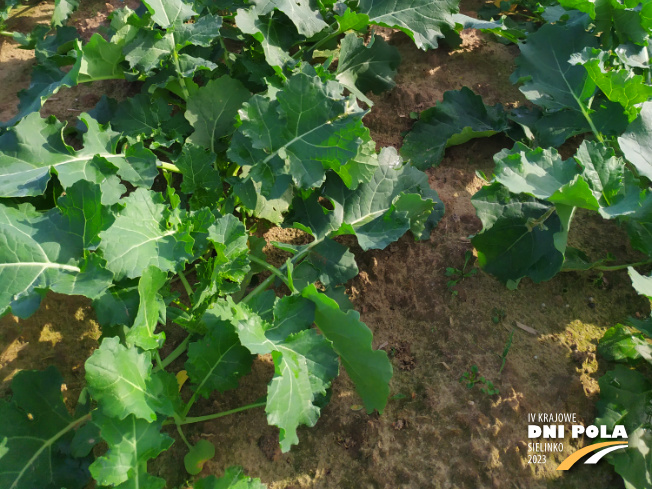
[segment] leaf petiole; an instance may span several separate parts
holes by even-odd
[[[185,424],[189,424],[201,422],[210,420],[215,419],[258,407],[262,407],[266,406],[266,401],[264,402],[259,402],[250,404],[237,408],[230,410],[212,414],[203,416],[185,418],[178,421],[174,420],[167,420],[163,422],[163,426],[168,425],[175,423],[178,427]]]

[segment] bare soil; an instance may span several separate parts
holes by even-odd
[[[217,446],[217,456],[207,463],[201,475],[221,474],[227,466],[240,465],[274,489],[372,489],[577,488],[610,489],[624,487],[607,462],[594,467],[578,466],[567,472],[556,472],[557,463],[591,440],[564,441],[564,451],[550,456],[546,464],[528,464],[527,413],[575,413],[584,424],[592,423],[599,392],[597,380],[606,368],[596,357],[596,343],[606,329],[630,315],[647,314],[650,306],[636,295],[625,272],[614,272],[602,277],[594,273],[563,273],[547,283],[535,284],[525,280],[512,292],[483,271],[462,281],[452,290],[447,287],[446,267],[463,268],[465,251],[473,249],[468,238],[482,228],[469,198],[484,184],[474,173],[479,169],[491,175],[493,154],[512,143],[503,137],[493,137],[448,149],[442,165],[427,171],[430,183],[446,205],[446,214],[427,242],[417,242],[409,235],[382,251],[364,253],[354,247],[361,274],[347,285],[347,291],[374,335],[374,348],[385,349],[393,362],[392,397],[383,415],[366,415],[346,374],[335,380],[332,399],[315,427],[299,429],[300,444],[287,454],[280,453],[277,428],[268,426],[262,408],[188,427],[187,434],[191,443],[205,437]],[[422,52],[403,34],[385,30],[381,33],[402,52],[403,61],[393,90],[378,97],[366,121],[379,145],[401,147],[402,135],[413,124],[408,115],[441,101],[444,91],[469,86],[484,97],[486,104],[523,105],[523,96],[508,80],[518,48],[499,44],[474,31],[463,31],[460,49]],[[3,395],[8,392],[10,378],[19,370],[57,365],[67,382],[66,398],[71,406],[83,384],[83,362],[97,345],[99,329],[87,299],[49,294],[39,312],[27,320],[0,318],[0,369]],[[571,243],[598,259],[611,251],[621,263],[638,260],[622,230],[596,216],[579,214],[571,231]],[[274,369],[270,358],[260,357],[238,390],[197,403],[192,415],[199,416],[253,402],[263,394]],[[0,82],[6,88],[0,95],[0,117],[6,119],[16,108],[13,91],[25,86],[32,62],[28,54],[6,42],[0,45]],[[186,449],[180,441],[150,465],[151,473],[167,478],[169,487],[191,487],[181,462]],[[474,365],[501,391],[491,397],[459,383],[460,376]],[[64,105],[48,109],[64,119],[72,98],[84,110],[92,107],[75,90],[103,93],[96,86],[59,92]],[[293,230],[271,229],[266,238],[290,241],[303,239]],[[109,8],[100,6],[94,18],[76,19],[78,25],[102,24]],[[513,340],[502,374],[500,357],[513,330]],[[168,326],[169,348],[180,334],[177,327]],[[534,335],[516,326],[517,321],[539,332]],[[39,19],[47,17],[47,8],[32,11]],[[172,365],[174,371],[183,369],[183,359]],[[128,89],[118,83],[114,97]],[[491,318],[501,312],[497,325]]]

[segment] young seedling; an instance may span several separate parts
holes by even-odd
[[[453,267],[447,267],[445,274],[448,277],[454,277],[447,282],[447,286],[453,296],[457,296],[458,291],[453,289],[456,285],[464,279],[472,276],[477,273],[477,268],[471,268],[469,271],[469,263],[473,256],[472,252],[468,249],[465,253],[465,259],[463,267],[460,269]]]
[[[503,309],[499,309],[494,307],[491,314],[492,314],[491,318],[493,323],[495,324],[499,324],[506,317],[506,313]]]
[[[473,365],[469,372],[464,372],[458,381],[461,383],[466,383],[466,388],[471,389],[477,384],[484,386],[479,390],[483,393],[490,396],[492,395],[499,394],[499,391],[490,380],[488,380],[484,377],[479,375],[478,368],[476,365]]]

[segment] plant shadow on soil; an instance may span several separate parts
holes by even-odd
[[[625,271],[600,277],[593,273],[564,273],[541,285],[524,280],[516,291],[510,291],[492,277],[481,272],[458,283],[454,296],[446,285],[445,267],[463,267],[465,251],[473,249],[468,238],[481,228],[469,198],[484,184],[474,173],[478,169],[491,175],[493,154],[513,143],[499,136],[448,149],[440,167],[428,170],[429,182],[446,205],[446,214],[427,242],[415,242],[409,235],[384,250],[364,253],[353,247],[361,273],[346,288],[363,320],[374,332],[374,347],[387,351],[394,367],[390,400],[383,415],[366,415],[346,373],[334,382],[332,399],[315,427],[299,429],[300,444],[284,455],[278,447],[278,429],[268,426],[262,408],[188,427],[185,431],[192,444],[203,437],[217,445],[217,456],[207,463],[201,475],[220,474],[230,465],[240,465],[274,489],[389,488],[619,488],[623,484],[606,462],[593,467],[579,466],[564,474],[554,470],[560,461],[591,440],[564,440],[564,452],[549,455],[547,464],[528,465],[527,413],[575,413],[585,425],[593,422],[598,391],[597,380],[606,368],[594,356],[597,342],[607,328],[635,313],[646,314],[649,306],[635,294]],[[410,128],[409,113],[427,108],[442,99],[443,91],[469,86],[481,94],[487,103],[524,104],[522,94],[508,81],[517,49],[490,41],[474,31],[464,31],[461,49],[418,52],[404,34],[381,29],[377,31],[400,49],[403,59],[393,91],[374,97],[375,105],[366,120],[379,146],[401,146],[401,132]],[[71,408],[83,384],[83,363],[97,344],[99,330],[88,299],[50,294],[37,314],[26,320],[0,318],[0,369],[3,395],[8,393],[10,378],[17,370],[58,366],[69,388],[63,395]],[[571,231],[571,244],[583,249],[596,260],[612,252],[620,263],[638,261],[622,229],[595,216],[579,215]],[[270,357],[257,358],[251,374],[242,380],[240,389],[198,402],[190,415],[198,416],[237,407],[260,398],[274,370]],[[169,487],[188,487],[190,483],[183,470],[184,445],[178,439],[173,447],[148,465],[151,473],[166,478]],[[495,397],[482,394],[477,386],[468,390],[458,379],[474,365],[501,390]],[[93,108],[90,99],[79,101],[79,91],[63,90],[57,95],[60,105],[50,110],[66,119],[65,107]],[[26,70],[32,61],[9,63],[4,51],[0,71]],[[267,238],[297,240],[296,231],[268,230]],[[177,327],[169,325],[166,348],[172,348],[182,335]],[[500,356],[513,329],[513,342],[502,374]],[[24,87],[24,74],[3,80],[17,89]],[[536,336],[514,326],[515,320],[539,331]],[[127,89],[119,82],[104,87],[125,95]],[[497,325],[492,319],[495,308],[505,313]],[[170,367],[175,372],[184,368],[181,358]],[[97,85],[85,89],[97,93]]]

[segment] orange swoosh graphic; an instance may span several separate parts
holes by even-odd
[[[614,441],[610,442],[604,442],[588,446],[581,449],[571,455],[567,458],[558,466],[556,470],[567,470],[573,466],[577,461],[585,455],[589,453],[605,447],[619,444],[623,445],[627,445],[627,441]]]

